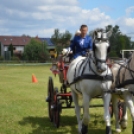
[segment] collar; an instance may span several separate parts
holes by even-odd
[[[83,38],[82,39],[80,34],[79,36],[82,40],[83,39],[87,38],[87,35]]]

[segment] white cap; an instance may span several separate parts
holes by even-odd
[[[74,33],[77,34],[81,34],[81,32],[82,31],[78,30]]]

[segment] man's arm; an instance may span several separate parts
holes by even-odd
[[[74,53],[75,49],[75,36],[71,43],[69,47],[65,49],[63,49],[62,54],[64,55],[68,53],[69,54],[70,52],[71,54],[73,50]]]

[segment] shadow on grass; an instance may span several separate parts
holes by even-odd
[[[58,134],[56,133],[60,134],[64,134],[62,133],[66,134],[70,133],[71,134],[78,134],[77,127],[78,127],[76,119],[76,116],[62,116],[60,120],[60,126],[57,130],[54,125],[53,122],[50,122],[48,117],[41,117],[27,116],[29,117],[24,117],[23,120],[18,122],[19,124],[19,125],[27,127],[28,127],[30,124],[32,128],[32,132],[28,134]],[[101,128],[97,128],[97,126],[93,123],[95,122],[90,122],[89,125],[89,130],[88,128],[89,133],[94,134],[106,133],[105,132],[105,131],[104,127],[100,129]]]

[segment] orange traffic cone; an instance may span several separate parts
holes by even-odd
[[[34,75],[33,73],[32,76],[32,82],[34,83],[38,83],[38,81]]]

